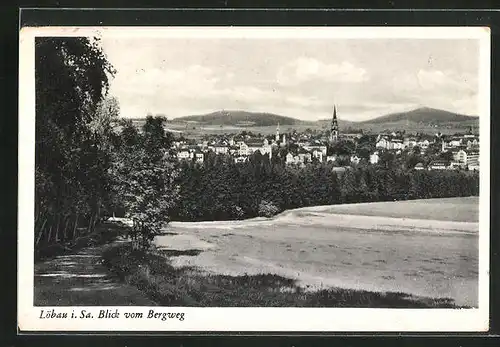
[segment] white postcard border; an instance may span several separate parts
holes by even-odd
[[[349,332],[353,331],[388,332],[400,331],[415,332],[468,332],[487,331],[489,320],[489,248],[490,190],[490,29],[483,27],[301,27],[262,27],[256,28],[244,27],[66,27],[41,27],[37,28],[23,28],[20,33],[19,98],[19,168],[18,251],[18,326],[21,331],[166,331],[206,331],[280,331]],[[462,39],[467,38],[480,40],[479,102],[480,106],[480,179],[479,288],[479,309],[372,309],[350,308],[231,308],[133,307],[33,307],[34,257],[34,200],[35,116],[34,39],[38,36],[99,36],[103,35],[117,37],[179,37],[260,38],[403,38]],[[76,312],[79,316],[82,309],[97,316],[100,309],[117,310],[122,313],[119,319],[43,319],[39,318],[41,309],[48,310],[53,308],[60,312]],[[186,318],[182,321],[173,319],[163,321],[156,319],[127,319],[123,317],[123,312],[143,312],[146,317],[150,309],[160,312],[183,312]]]

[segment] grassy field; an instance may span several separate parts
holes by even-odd
[[[297,284],[308,291],[317,291],[338,288],[375,292],[402,292],[421,297],[450,298],[459,305],[477,306],[478,254],[478,198],[455,198],[362,204],[308,207],[289,211],[270,219],[260,218],[241,221],[184,223],[174,222],[168,228],[168,234],[156,238],[156,245],[161,249],[169,252],[170,263],[176,268],[196,268],[214,276],[256,276],[264,274],[273,274],[295,280]]]
[[[440,299],[416,297],[404,293],[392,292],[375,292],[337,288],[333,289],[327,289],[311,292],[298,285],[295,280],[272,274],[244,275],[238,276],[206,274],[196,269],[188,267],[177,268],[172,266],[165,258],[161,251],[148,253],[132,250],[128,245],[116,246],[104,254],[103,263],[122,279],[122,281],[135,286],[145,293],[160,306],[229,307],[339,307],[415,308],[454,307],[453,300],[445,298]]]
[[[399,201],[336,205],[330,206],[305,208],[300,210],[307,211],[319,211],[338,214],[386,217],[445,221],[466,222],[478,222],[479,218],[479,201],[477,197],[465,197],[461,198],[445,198],[418,200]]]
[[[149,252],[133,251],[127,243],[108,249],[103,256],[103,264],[120,278],[122,282],[137,287],[158,305],[180,306],[297,307],[478,307],[478,198],[452,198],[364,204],[321,206],[291,210],[270,219],[262,218],[240,221],[183,223],[174,221],[155,241],[155,248]]]

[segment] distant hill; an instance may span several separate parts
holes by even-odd
[[[393,124],[395,123],[410,122],[428,125],[438,125],[447,123],[470,122],[478,121],[478,117],[469,116],[450,112],[438,109],[423,107],[425,108],[419,108],[411,111],[394,113],[383,116],[373,119],[361,122],[363,124],[376,124],[389,123]]]
[[[355,129],[375,133],[387,131],[404,130],[412,132],[434,133],[439,130],[445,133],[452,133],[466,130],[471,126],[476,129],[479,127],[479,117],[469,116],[450,112],[438,109],[424,107],[405,112],[392,113],[368,120],[359,122],[345,120],[339,117],[338,122],[340,132],[347,132]],[[224,130],[224,126],[257,128],[262,132],[262,127],[271,127],[275,128],[278,123],[285,128],[297,127],[295,129],[330,129],[331,118],[323,119],[316,121],[306,121],[267,112],[252,112],[240,110],[221,110],[215,112],[199,115],[193,115],[171,119],[169,127],[183,130],[193,127],[215,126]],[[144,122],[144,118],[133,120],[139,125]]]
[[[338,120],[339,128],[341,132],[350,129],[359,129],[364,131],[377,133],[387,131],[405,130],[409,132],[415,132],[434,133],[439,130],[445,133],[452,133],[466,130],[471,126],[477,129],[479,126],[479,118],[474,116],[469,116],[432,108],[424,107],[405,112],[393,113],[368,120],[358,122],[352,121]],[[332,119],[317,120],[318,125],[324,128],[329,128]]]
[[[218,111],[207,114],[186,116],[184,117],[175,118],[174,122],[195,122],[201,125],[214,125],[237,126],[274,126],[278,124],[283,125],[313,124],[313,122],[306,122],[293,118],[265,112],[253,112],[238,110],[225,110],[223,111]]]

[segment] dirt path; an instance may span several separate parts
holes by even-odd
[[[101,254],[108,245],[87,248],[71,254],[61,256],[35,264],[34,291],[34,306],[127,306],[131,305],[138,306],[156,306],[154,302],[148,299],[144,294],[134,287],[119,282],[101,263]]]

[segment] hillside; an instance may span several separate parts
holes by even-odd
[[[184,132],[189,128],[190,132],[211,131],[222,132],[227,131],[227,127],[234,127],[269,134],[274,132],[278,122],[283,130],[293,128],[299,130],[308,128],[317,130],[330,128],[331,118],[323,119],[316,121],[306,121],[267,112],[252,112],[240,110],[222,110],[206,114],[186,116],[169,120],[169,128]],[[375,133],[399,130],[403,129],[409,132],[435,133],[437,128],[444,133],[453,133],[468,130],[471,126],[477,129],[479,125],[479,118],[432,108],[419,108],[414,110],[406,112],[393,113],[365,121],[358,122],[344,119],[339,116],[338,123],[341,132],[348,132],[354,129]],[[133,121],[139,125],[143,123],[144,117]]]
[[[300,120],[271,113],[259,112],[251,112],[239,110],[225,110],[223,111],[218,111],[202,115],[194,115],[177,118],[174,121],[189,122],[195,122],[204,125],[216,125],[239,126],[274,126],[279,123],[281,125],[296,125],[309,123]]]
[[[405,112],[393,113],[373,119],[361,122],[359,123],[366,124],[398,123],[405,122],[410,122],[431,125],[438,125],[447,123],[468,122],[473,122],[478,121],[477,117],[463,115],[437,109],[423,107],[425,108],[419,108],[411,111]]]

